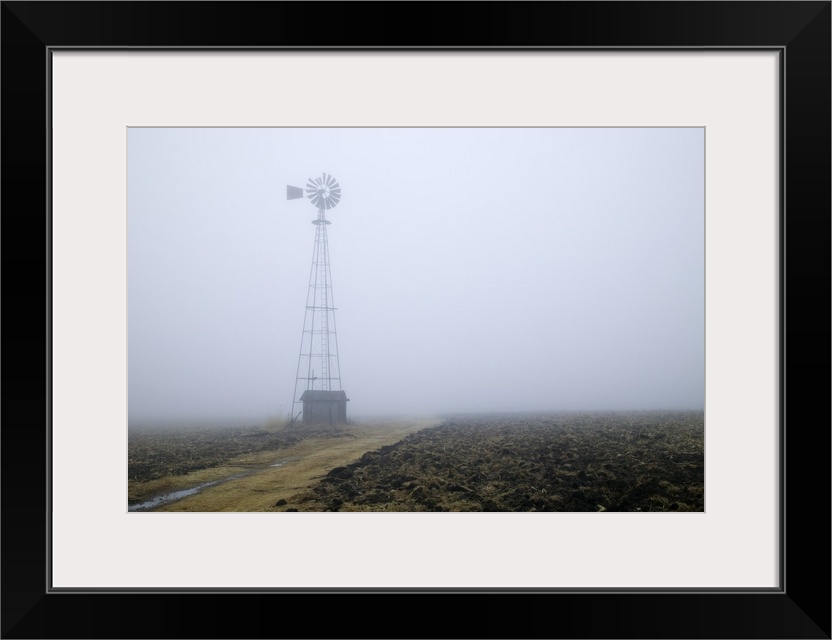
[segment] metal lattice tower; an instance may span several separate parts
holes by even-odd
[[[337,205],[341,196],[340,186],[332,176],[325,173],[319,178],[309,178],[305,190],[297,187],[287,186],[287,199],[296,199],[306,196],[317,209],[317,218],[311,222],[316,228],[303,327],[292,406],[292,421],[303,411],[303,423],[329,423],[346,422],[346,395],[342,390],[331,274],[327,230],[330,221],[326,219],[326,211]]]

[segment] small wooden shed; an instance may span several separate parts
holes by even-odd
[[[322,390],[305,390],[300,399],[303,403],[303,424],[330,424],[347,424],[346,409],[346,404],[349,400],[343,390],[336,391]]]

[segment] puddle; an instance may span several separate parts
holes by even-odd
[[[239,478],[250,474],[236,474],[226,478],[202,484],[188,489],[180,490],[158,496],[148,501],[132,505],[128,505],[128,512],[137,511],[141,511],[155,508],[195,494],[206,488]]]
[[[137,511],[151,509],[197,493],[205,488],[218,484],[222,481],[215,481],[196,486],[189,489],[181,490],[158,496],[148,501],[128,506],[128,511]]]
[[[222,479],[204,483],[194,487],[165,494],[156,497],[150,500],[132,505],[128,505],[128,512],[150,510],[195,494],[206,488],[256,473],[256,471],[250,471],[252,472],[236,474]],[[281,467],[295,458],[288,458],[268,466],[268,468],[274,468]]]

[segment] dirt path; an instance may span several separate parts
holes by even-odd
[[[345,465],[358,459],[365,453],[399,441],[408,434],[439,424],[439,419],[421,419],[351,425],[343,430],[343,434],[335,437],[305,439],[290,447],[235,458],[228,465],[212,470],[213,479],[243,475],[205,488],[198,493],[158,507],[154,511],[199,512],[234,511],[239,512],[282,511],[291,506],[284,504],[278,508],[274,504],[281,500],[287,500],[327,474],[332,468]],[[202,483],[202,476],[194,474],[194,486]]]

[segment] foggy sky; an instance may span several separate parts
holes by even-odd
[[[313,246],[316,210],[306,199],[286,201],[286,185],[304,186],[308,178],[330,172],[341,184],[343,199],[327,216],[341,374],[350,416],[481,411],[704,408],[704,129],[411,128],[283,129],[130,128],[128,134],[128,403],[130,424],[151,420],[285,416],[291,409]]]

